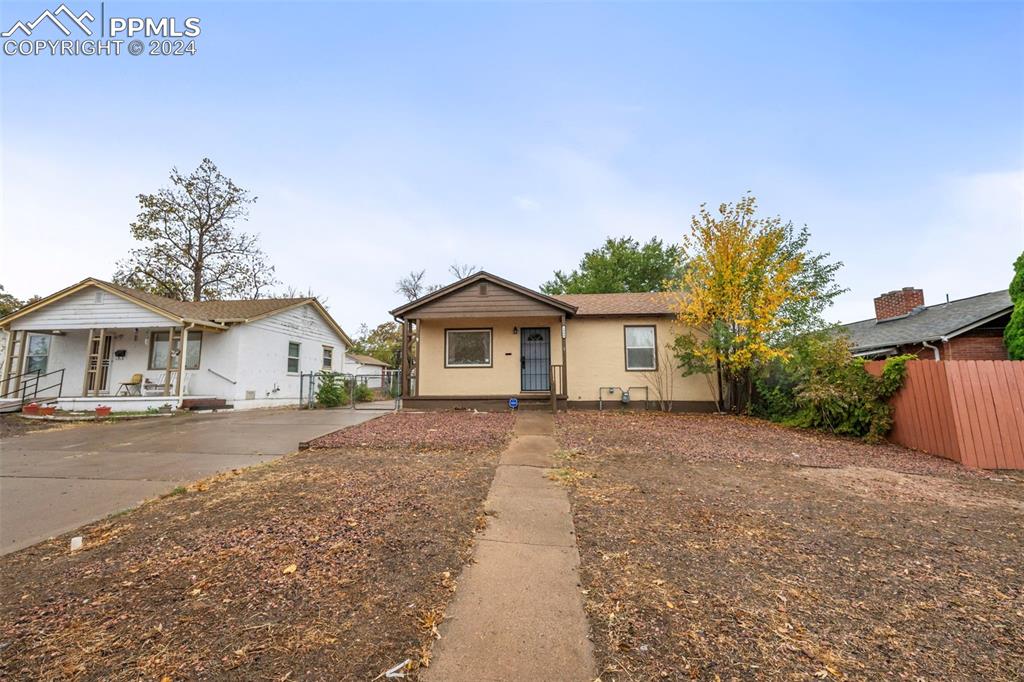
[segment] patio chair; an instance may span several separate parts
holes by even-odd
[[[142,389],[143,391],[143,395],[150,396],[156,396],[163,395],[165,386],[164,381],[165,375],[161,372],[158,380],[154,380],[146,375]],[[173,386],[173,373],[172,375],[171,384]]]
[[[120,395],[122,390],[124,390],[126,396],[141,396],[142,392],[143,374],[137,373],[132,375],[131,380],[121,383],[116,395]]]
[[[149,396],[160,396],[164,395],[165,383],[165,374],[161,371],[155,381],[148,376],[144,377],[144,381],[142,387],[142,395]],[[168,393],[175,393],[177,378],[177,370],[172,370],[169,376]],[[187,372],[183,378],[184,384],[183,388],[186,395],[188,394],[188,389],[190,381],[190,377]]]

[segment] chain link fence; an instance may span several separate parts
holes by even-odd
[[[362,375],[334,372],[309,372],[300,375],[300,405],[305,408],[325,407],[347,407],[356,410],[391,411],[398,410],[401,406],[401,370],[393,369],[385,369],[380,374]]]

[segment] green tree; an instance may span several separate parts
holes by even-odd
[[[602,246],[584,254],[577,269],[567,274],[556,270],[553,279],[541,285],[541,291],[547,294],[567,294],[649,292],[664,290],[665,283],[679,278],[681,271],[680,265],[681,249],[675,245],[666,245],[659,239],[653,238],[644,245],[629,236],[616,239],[608,237]]]
[[[264,297],[275,283],[273,266],[268,264],[256,235],[236,231],[233,224],[247,219],[249,206],[257,199],[221,173],[213,161],[205,157],[191,174],[185,175],[173,167],[170,175],[171,187],[159,189],[155,194],[138,194],[140,210],[130,228],[132,237],[143,244],[117,265],[114,280],[120,284],[181,300],[194,301],[234,297],[255,298]]]
[[[1014,262],[1014,274],[1009,287],[1009,294],[1014,306],[1009,323],[1004,331],[1004,340],[1008,353],[1009,358],[1015,360],[1024,360],[1024,251]]]
[[[703,204],[691,222],[691,231],[682,241],[687,268],[673,286],[677,300],[677,320],[686,331],[675,339],[676,356],[684,373],[715,373],[718,378],[720,399],[733,411],[749,408],[754,372],[776,359],[789,356],[789,345],[802,334],[824,327],[823,312],[844,289],[835,284],[835,276],[842,263],[828,263],[828,254],[815,254],[808,249],[809,232],[806,226],[800,229],[778,217],[758,217],[756,198],[748,194],[735,203],[721,204],[714,213]]]
[[[354,340],[354,344],[350,350],[353,352],[370,356],[392,365],[401,346],[402,338],[401,327],[396,321],[382,323],[372,329],[365,324],[361,324],[358,336]]]
[[[4,317],[16,311],[25,305],[25,303],[13,295],[5,291],[3,285],[0,285],[0,317]]]
[[[24,307],[39,301],[42,297],[38,295],[32,295],[26,300],[22,300],[5,291],[3,285],[0,285],[0,317],[4,317],[17,311]]]

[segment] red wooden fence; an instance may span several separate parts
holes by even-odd
[[[894,426],[888,437],[890,441],[960,462],[966,466],[989,469],[1024,469],[1024,361],[942,361],[918,360],[907,362],[906,383],[893,399]],[[867,370],[880,375],[884,362],[867,362]]]

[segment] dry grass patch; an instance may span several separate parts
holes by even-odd
[[[559,419],[563,447],[574,448],[570,466],[589,475],[571,477],[571,497],[582,562],[581,574],[602,680],[699,679],[872,679],[1015,680],[1024,678],[1024,557],[1021,553],[1024,489],[1021,479],[962,474],[943,468],[943,477],[897,474],[872,468],[800,468],[757,461],[790,452],[827,457],[833,466],[871,456],[858,442],[851,453],[845,439],[811,438],[812,448],[803,433],[766,427],[761,437],[752,428],[758,423],[726,418],[656,417],[657,437],[642,436],[632,447],[619,419],[591,415],[584,423],[610,425],[612,433],[565,427],[574,414]],[[918,470],[922,465],[917,453],[889,451],[880,460],[894,470]],[[768,444],[762,453],[754,445],[762,440]],[[673,433],[692,427],[697,433]]]
[[[69,553],[68,536],[0,558],[0,679],[41,679],[370,679],[408,657],[417,665],[426,661],[435,629],[452,594],[452,579],[468,557],[477,520],[497,462],[497,449],[414,452],[397,447],[379,450],[317,450],[292,455],[269,465],[221,476],[112,519],[75,531],[85,537],[85,550]],[[389,444],[371,428],[381,419],[357,427],[376,444]]]
[[[382,416],[372,421],[329,434],[310,442],[311,448],[359,448],[393,450],[431,451],[438,450],[461,450],[476,451],[500,449],[509,441],[515,417],[510,413],[495,413],[468,411],[403,412]]]
[[[838,437],[811,430],[787,427],[755,418],[707,414],[668,414],[657,412],[610,412],[574,412],[559,414],[556,423],[557,434],[562,446],[571,449],[584,449],[590,453],[658,453],[671,454],[686,462],[764,462],[816,466],[867,466],[911,473],[946,476],[971,476],[970,472],[950,461],[889,444],[868,444],[856,439]]]

